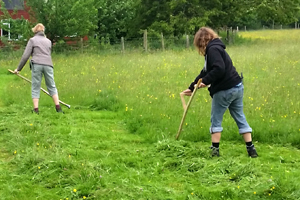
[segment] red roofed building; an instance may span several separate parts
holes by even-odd
[[[22,23],[22,21],[31,19],[30,18],[29,12],[29,8],[26,5],[26,1],[22,0],[2,0],[8,12],[11,17],[11,19],[6,19],[2,17],[1,23],[0,36],[5,36],[9,40],[16,40],[23,36],[21,35],[19,34],[21,33],[14,33],[13,28],[13,24],[16,23]],[[0,9],[0,16],[1,16],[5,15]]]
[[[25,39],[21,28],[19,27],[28,25],[28,20],[32,20],[29,13],[30,12],[30,8],[26,5],[26,1],[24,0],[1,0],[4,4],[10,17],[4,17],[5,13],[3,13],[0,9],[0,18],[2,19],[0,22],[0,36],[3,39],[0,38],[0,46],[4,46],[3,42],[7,40],[9,43],[13,43],[17,41],[26,41],[26,37]],[[80,37],[78,37],[74,35],[75,36],[66,36],[63,38],[66,43],[66,44],[73,45],[77,45],[80,41]],[[84,35],[83,40],[83,41],[87,41],[89,37],[85,36]],[[27,32],[28,30],[28,26],[27,27]]]

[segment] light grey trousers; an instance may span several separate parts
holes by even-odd
[[[44,75],[47,88],[48,91],[51,96],[58,94],[55,84],[54,80],[54,76],[53,67],[45,65],[35,64],[33,64],[32,67],[31,72],[32,70],[32,98],[40,98],[40,91],[42,79],[43,75]]]

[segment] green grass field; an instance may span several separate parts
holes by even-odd
[[[257,159],[248,158],[244,143],[233,120],[227,111],[224,116],[223,125],[224,129],[220,148],[221,158],[211,158],[209,153],[210,139],[210,107],[211,99],[206,89],[199,90],[190,108],[179,141],[175,139],[183,111],[179,94],[182,90],[186,89],[200,71],[204,61],[195,50],[117,54],[113,55],[95,54],[53,55],[56,82],[61,100],[71,105],[71,109],[64,108],[65,115],[56,114],[51,98],[41,93],[40,108],[40,115],[31,114],[32,104],[29,83],[10,73],[6,69],[15,69],[21,57],[14,57],[0,60],[0,83],[1,89],[0,114],[0,200],[47,199],[51,200],[92,199],[229,199],[300,199],[300,184],[298,180],[300,173],[300,130],[299,119],[300,115],[299,94],[300,85],[299,72],[299,30],[241,32],[243,38],[248,38],[253,41],[226,48],[238,71],[243,72],[245,89],[244,98],[244,111],[248,121],[253,130],[253,139],[259,155]],[[30,79],[30,71],[27,65],[20,74]]]

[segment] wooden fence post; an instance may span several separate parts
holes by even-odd
[[[80,42],[81,48],[81,52],[83,55],[83,39],[84,38],[80,37]]]
[[[230,31],[231,37],[230,36],[229,40],[230,38],[229,43],[233,43],[233,29],[234,28],[230,27]]]
[[[146,53],[148,49],[147,44],[147,30],[144,30],[144,47]]]
[[[247,31],[246,26],[244,26],[244,30]]]
[[[237,32],[233,29],[232,30],[232,42],[234,45],[235,41],[235,36]]]
[[[124,37],[121,37],[121,43],[122,49],[122,53],[125,53],[125,48],[124,41]]]
[[[228,42],[229,44],[230,42],[230,33],[228,28],[226,26],[226,38]]]
[[[161,33],[161,34],[161,38],[162,48],[164,52],[165,50],[164,40],[163,33]]]
[[[186,48],[189,48],[189,36],[190,35],[186,34]]]

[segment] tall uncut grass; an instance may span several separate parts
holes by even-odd
[[[182,90],[186,89],[203,67],[204,59],[193,50],[180,52],[171,52],[173,51],[139,54],[98,55],[76,54],[67,56],[61,55],[54,55],[55,78],[61,99],[75,107],[85,106],[94,109],[118,110],[122,112],[128,128],[131,132],[145,136],[150,141],[156,141],[163,138],[175,138],[183,111],[179,94]],[[300,82],[299,77],[299,58],[298,48],[300,40],[299,35],[299,30],[282,30],[278,31],[250,32],[240,33],[241,37],[259,39],[258,43],[235,46],[230,46],[227,50],[231,57],[238,72],[243,72],[245,89],[244,94],[244,111],[248,121],[253,129],[254,140],[259,142],[290,143],[298,145],[300,141],[300,128],[298,119],[300,114],[299,97]],[[197,94],[192,104],[186,119],[181,138],[185,140],[196,141],[209,141],[209,135],[211,99],[206,89],[201,89]],[[6,90],[16,92],[12,93],[8,92],[4,100],[7,105],[17,103],[31,107],[30,94],[30,86],[26,83],[15,81]],[[226,113],[223,120],[224,134],[223,140],[241,140],[238,136],[238,129],[228,113]],[[1,61],[1,65],[16,67],[19,59],[8,61]],[[25,66],[22,75],[30,78],[29,66]],[[43,97],[42,105],[52,105],[50,99]]]
[[[65,115],[56,114],[51,98],[41,93],[40,108],[40,115],[31,114],[32,105],[29,84],[18,77],[10,74],[7,69],[15,69],[21,57],[15,57],[19,52],[11,53],[7,59],[0,60],[0,129],[0,200],[58,199],[68,200],[83,199],[133,199],[174,200],[191,199],[195,200],[238,199],[280,199],[298,200],[300,195],[299,178],[300,173],[299,156],[300,133],[299,114],[299,63],[298,48],[300,39],[298,30],[243,32],[239,34],[246,39],[237,46],[229,46],[228,50],[238,71],[243,72],[245,89],[244,100],[246,117],[253,129],[254,142],[259,154],[257,159],[248,159],[245,146],[238,134],[238,129],[227,111],[224,117],[224,130],[220,149],[221,157],[211,157],[209,153],[210,139],[209,129],[210,123],[210,107],[211,99],[206,89],[199,90],[191,106],[179,141],[174,141],[183,112],[179,93],[186,89],[202,68],[204,61],[194,50],[145,53],[131,53],[108,55],[107,52],[99,54],[83,54],[77,53],[65,55],[54,54],[55,79],[61,100],[71,105],[71,109],[64,108]],[[20,74],[31,79],[28,64]]]

